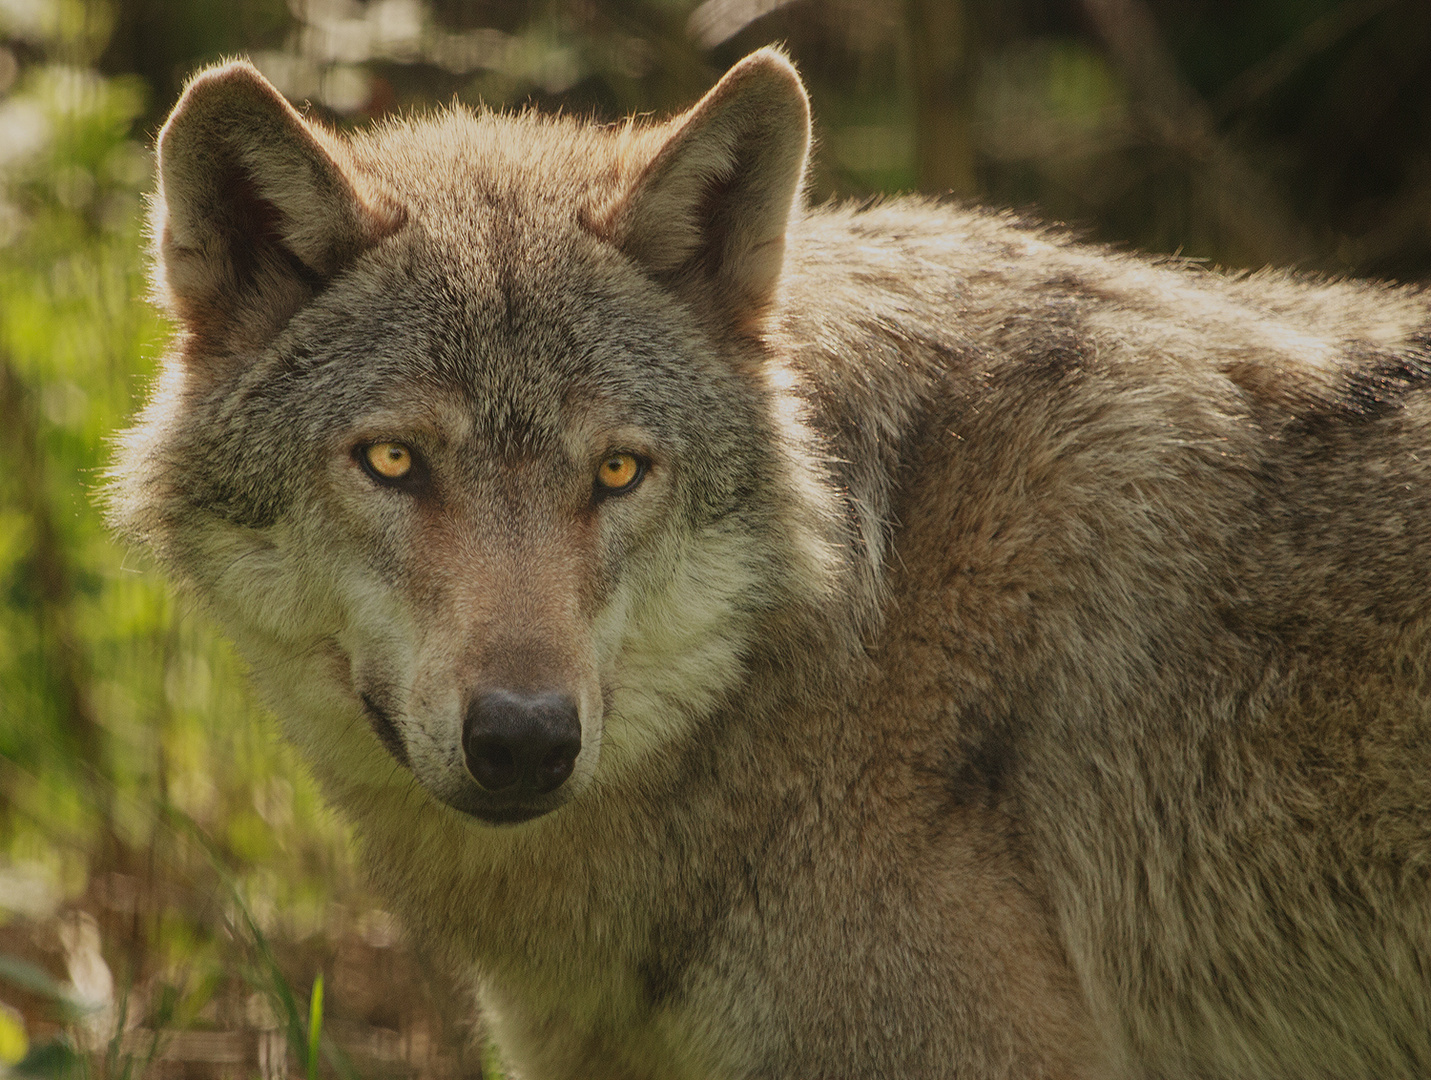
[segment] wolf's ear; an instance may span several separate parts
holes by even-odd
[[[191,80],[158,137],[159,188],[153,225],[159,253],[158,292],[187,329],[222,352],[259,344],[271,337],[303,303],[350,259],[403,224],[403,208],[350,165],[345,142],[307,123],[261,74],[248,63],[235,62],[207,70]]]
[[[658,277],[685,287],[703,288],[731,318],[748,326],[756,323],[773,298],[784,254],[786,229],[799,200],[810,139],[810,114],[807,96],[794,66],[778,51],[766,48],[752,54],[733,67],[701,101],[672,123],[672,132],[613,213],[607,229],[619,246]]]

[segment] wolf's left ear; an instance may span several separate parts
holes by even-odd
[[[709,289],[711,298],[733,319],[748,326],[756,323],[773,298],[784,254],[786,229],[799,201],[810,140],[810,113],[806,92],[793,65],[779,51],[767,48],[753,53],[733,67],[701,101],[673,123],[673,131],[607,222],[609,233],[622,249],[660,278],[681,286]]]

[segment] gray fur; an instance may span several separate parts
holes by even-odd
[[[766,51],[746,60],[692,112],[665,125],[594,128],[566,119],[453,112],[384,124],[347,142],[301,122],[253,70],[235,64],[192,83],[160,141],[159,281],[182,327],[148,410],[124,439],[111,487],[112,518],[215,612],[333,799],[356,823],[374,881],[416,932],[472,976],[501,1049],[518,1076],[533,1077],[1389,1078],[1431,1075],[1431,692],[1428,676],[1431,308],[1420,290],[1265,273],[1232,276],[1096,248],[1009,216],[915,199],[804,210],[794,203],[808,135],[804,93],[785,59]],[[464,771],[456,728],[463,695],[498,678],[567,687],[581,699],[583,747],[574,779],[523,825],[492,826]],[[387,438],[419,447],[431,476],[421,496],[376,488],[354,464],[352,447]],[[227,183],[258,208],[258,230],[227,230],[180,275],[169,221],[213,221]],[[187,117],[239,108],[233,174],[205,176]],[[651,475],[630,496],[594,503],[590,470],[613,448],[650,454]]]

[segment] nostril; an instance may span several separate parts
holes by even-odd
[[[480,785],[488,790],[497,791],[511,786],[517,782],[519,773],[514,755],[509,747],[490,739],[478,739],[467,743],[466,753],[469,770]]]
[[[554,790],[566,781],[573,770],[575,761],[580,751],[580,741],[562,743],[548,752],[541,762],[536,779],[537,789],[542,792]]]
[[[578,709],[573,698],[562,694],[527,694],[495,689],[478,695],[470,704],[464,718],[463,745],[468,771],[481,787],[494,793],[519,788],[539,794],[551,793],[569,779],[581,750],[581,730]]]

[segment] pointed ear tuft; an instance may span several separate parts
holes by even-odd
[[[406,217],[402,206],[350,163],[346,142],[306,122],[266,79],[247,62],[234,62],[204,71],[191,80],[158,137],[159,183],[154,228],[158,249],[158,292],[190,331],[221,349],[257,345],[277,331],[314,291],[360,252],[397,229]]]
[[[786,229],[798,206],[810,140],[810,116],[807,96],[795,68],[781,52],[768,48],[752,54],[734,66],[698,104],[672,122],[670,135],[607,219],[603,232],[656,276],[683,289],[697,289],[731,319],[747,328],[757,325],[774,296],[784,254]]]

